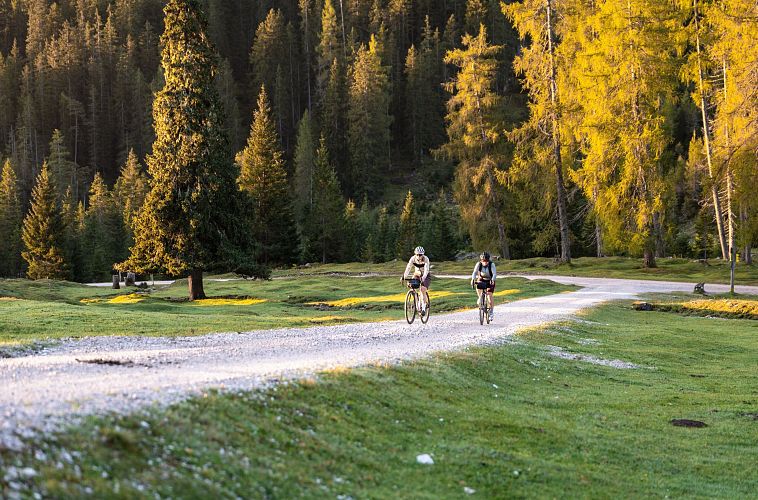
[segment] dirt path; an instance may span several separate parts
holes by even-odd
[[[15,448],[21,446],[19,438],[36,431],[56,429],[76,416],[110,411],[129,412],[154,403],[169,404],[210,388],[241,390],[256,388],[281,378],[294,377],[329,368],[357,366],[376,362],[389,363],[420,357],[436,351],[461,349],[465,346],[495,342],[521,329],[568,317],[580,310],[608,300],[627,298],[646,292],[692,291],[693,284],[609,279],[536,276],[530,278],[577,284],[586,287],[579,291],[523,300],[497,307],[494,324],[479,326],[476,310],[433,316],[427,326],[417,322],[410,326],[404,321],[217,334],[176,338],[94,337],[63,343],[33,355],[0,360],[0,446]],[[739,287],[741,293],[758,293],[758,287]]]

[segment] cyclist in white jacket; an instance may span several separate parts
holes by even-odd
[[[405,282],[406,277],[410,276],[414,279],[418,279],[420,282],[421,312],[423,313],[427,307],[426,300],[431,278],[430,275],[430,262],[429,258],[425,256],[425,251],[423,247],[419,246],[414,249],[414,254],[409,260],[400,282]]]
[[[496,266],[490,259],[491,257],[489,252],[485,251],[480,255],[480,259],[475,266],[471,278],[471,286],[474,287],[476,283],[484,283],[488,285],[483,289],[476,287],[478,297],[481,297],[482,292],[486,290],[489,303],[489,319],[491,322],[494,318],[494,305],[493,294],[495,289],[496,273]]]

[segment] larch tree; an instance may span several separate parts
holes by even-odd
[[[389,169],[390,127],[392,119],[389,113],[390,99],[388,73],[379,56],[380,50],[376,37],[372,35],[368,47],[363,45],[358,49],[351,72],[349,92],[348,127],[348,141],[352,166],[352,179],[353,192],[360,194],[366,193],[375,198],[380,195],[382,184],[379,180]]]
[[[121,169],[119,177],[116,182],[114,188],[114,195],[116,203],[121,209],[124,223],[127,228],[131,228],[135,217],[142,206],[147,195],[150,189],[149,185],[149,181],[144,173],[134,150],[130,150],[125,163]],[[132,233],[131,229],[128,229],[128,233]]]
[[[506,231],[505,208],[507,194],[497,178],[504,176],[504,125],[500,116],[502,112],[502,98],[495,92],[494,87],[498,64],[495,56],[501,47],[488,44],[486,28],[481,24],[478,36],[464,35],[463,40],[464,48],[447,51],[445,62],[458,68],[457,76],[445,86],[451,96],[448,102],[447,124],[448,140],[439,151],[457,161],[455,195],[462,208],[463,219],[472,231],[479,230],[488,225],[495,225],[497,246],[502,258],[510,259],[510,248]],[[478,234],[471,234],[476,241]]]
[[[287,263],[293,260],[298,246],[291,200],[284,159],[265,87],[261,87],[250,133],[245,149],[238,154],[236,160],[240,168],[238,183],[240,188],[249,198],[253,206],[252,223],[253,236],[258,246],[259,258],[262,264],[277,263]]]
[[[723,260],[731,259],[724,220],[724,212],[722,206],[720,193],[723,177],[721,170],[716,162],[713,144],[712,118],[711,113],[714,103],[714,89],[709,78],[709,60],[706,53],[706,49],[710,37],[703,19],[703,0],[693,0],[684,4],[686,14],[692,19],[687,33],[694,48],[682,70],[682,76],[686,83],[694,85],[693,100],[701,112],[701,122],[702,140],[707,167],[710,191],[722,257]]]
[[[153,113],[156,136],[152,152],[147,158],[148,170],[152,178],[150,190],[135,222],[135,243],[127,260],[120,265],[120,269],[145,272],[162,270],[173,276],[188,274],[189,300],[204,299],[203,271],[217,269],[232,271],[250,265],[250,244],[241,214],[241,203],[236,184],[238,171],[231,157],[222,117],[222,109],[215,84],[217,57],[207,36],[207,25],[199,0],[170,0],[165,8],[165,30],[162,36],[162,63],[165,85],[156,96]]]
[[[714,90],[713,101],[716,105],[713,127],[714,148],[717,161],[723,168],[726,179],[727,203],[727,231],[730,258],[734,264],[738,245],[745,263],[752,263],[751,244],[758,239],[758,202],[752,190],[758,182],[758,170],[755,153],[758,148],[758,100],[756,96],[756,76],[758,72],[758,47],[755,42],[758,37],[758,5],[748,0],[726,0],[719,2],[709,2],[704,6],[705,22],[710,38],[710,44],[706,49],[716,82]]]
[[[7,277],[17,277],[21,270],[21,261],[22,241],[21,237],[22,221],[22,212],[18,179],[10,160],[5,160],[0,177],[0,236],[0,276]]]
[[[47,165],[44,164],[37,178],[32,194],[31,205],[29,211],[24,219],[22,235],[25,249],[21,254],[28,265],[27,276],[31,280],[46,279],[66,279],[70,277],[68,265],[65,261],[63,249],[64,229],[60,213],[57,191],[55,186],[49,175]]]
[[[593,91],[586,94],[582,102],[583,121],[580,125],[585,134],[583,150],[584,158],[578,175],[588,178],[595,176],[604,182],[597,184],[596,214],[602,219],[605,241],[615,249],[643,255],[645,267],[654,267],[658,234],[662,229],[665,151],[671,140],[666,119],[667,109],[673,98],[678,69],[672,48],[676,46],[674,37],[679,21],[668,5],[651,0],[608,0],[599,3],[587,22],[595,36],[581,49],[580,57],[588,59],[593,72],[589,77]]]
[[[514,66],[517,73],[523,76],[524,87],[529,91],[529,120],[518,129],[509,135],[516,145],[514,164],[526,169],[537,169],[553,176],[555,190],[548,199],[552,198],[557,209],[560,240],[560,260],[567,263],[571,261],[571,250],[566,188],[564,178],[563,144],[561,138],[561,128],[563,120],[558,87],[558,61],[556,55],[556,34],[555,27],[559,0],[525,0],[521,3],[503,4],[503,11],[514,24],[522,39],[531,41],[528,47],[524,47],[514,61]]]

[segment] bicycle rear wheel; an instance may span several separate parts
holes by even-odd
[[[430,311],[431,305],[428,293],[425,293],[425,299],[426,307],[423,314],[420,314],[420,318],[423,324],[427,323],[430,316]]]
[[[413,290],[409,290],[406,295],[405,302],[405,316],[408,324],[412,324],[415,319],[416,313],[416,298],[415,294]]]

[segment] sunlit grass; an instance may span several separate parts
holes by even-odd
[[[468,498],[503,498],[752,498],[758,490],[758,476],[753,473],[758,432],[757,370],[758,344],[754,321],[684,317],[667,313],[633,311],[627,301],[594,309],[575,320],[522,332],[511,344],[436,355],[428,359],[393,367],[334,368],[313,378],[260,391],[222,394],[211,391],[183,403],[130,416],[92,418],[69,430],[36,443],[21,455],[0,450],[0,460],[18,467],[33,467],[38,474],[28,481],[46,498],[77,498],[89,491],[96,498],[170,497],[355,498]],[[550,346],[600,359],[620,359],[645,368],[621,369],[551,356]],[[672,426],[673,418],[703,421],[708,427],[690,428]],[[418,465],[416,455],[430,453],[435,465]],[[65,453],[78,453],[71,463],[59,458]]]
[[[0,301],[0,344],[21,344],[61,338],[109,335],[175,336],[198,335],[216,332],[235,332],[286,327],[301,327],[371,321],[383,321],[402,318],[404,298],[407,289],[394,278],[381,277],[304,276],[296,278],[258,281],[239,280],[222,282],[206,280],[205,289],[208,299],[191,302],[187,301],[187,280],[179,280],[171,286],[161,286],[136,293],[133,288],[115,290],[54,281],[0,280],[0,295],[7,299]],[[434,279],[432,283],[432,315],[476,306],[476,295],[464,280]],[[507,289],[518,289],[519,293],[498,297],[499,303],[535,296],[562,292],[573,288],[542,280],[532,282],[518,277],[498,282]]]

